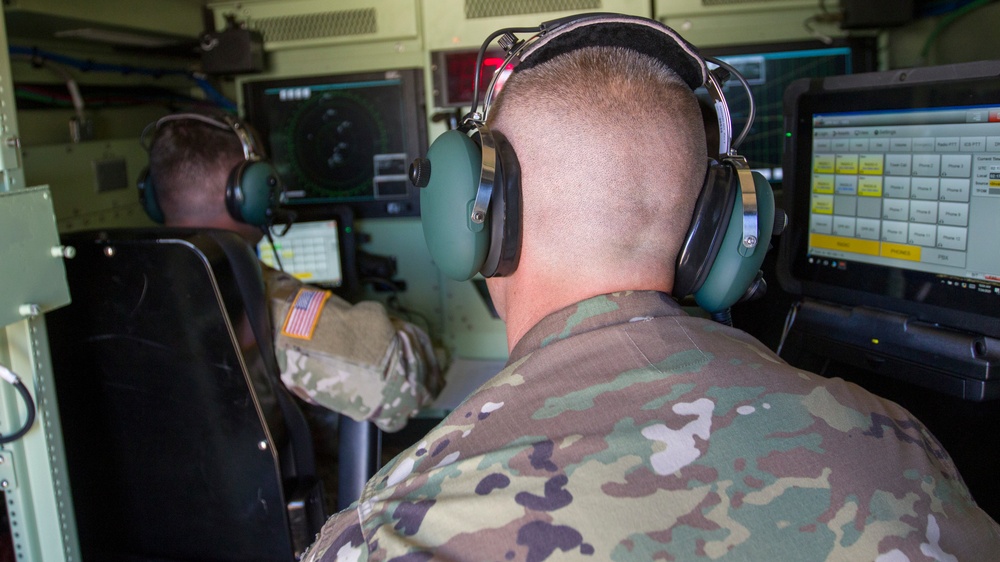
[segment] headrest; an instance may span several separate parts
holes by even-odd
[[[594,14],[567,18],[542,24],[540,37],[524,49],[520,56],[521,61],[515,68],[514,72],[540,65],[562,54],[588,47],[622,47],[650,56],[661,61],[680,76],[693,90],[706,82],[708,73],[705,62],[694,47],[672,29],[654,20],[617,14]]]

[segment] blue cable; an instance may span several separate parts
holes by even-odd
[[[237,108],[236,104],[225,96],[211,85],[209,81],[194,74],[190,74],[191,79],[197,83],[199,87],[203,90],[210,100],[214,101],[219,106],[234,113]]]
[[[25,55],[34,58],[39,58],[75,68],[84,72],[104,72],[131,75],[150,76],[156,78],[167,76],[185,76],[194,82],[203,90],[207,97],[219,106],[230,111],[235,111],[237,107],[235,103],[220,92],[206,79],[186,70],[135,67],[137,66],[103,63],[66,56],[36,48],[11,45],[8,53],[15,55]]]

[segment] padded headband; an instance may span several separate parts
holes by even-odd
[[[718,81],[696,49],[672,29],[655,20],[619,14],[594,13],[567,17],[542,23],[536,28],[509,28],[498,30],[486,40],[480,50],[478,62],[480,66],[489,43],[501,35],[500,44],[507,53],[502,68],[515,62],[513,73],[539,66],[563,54],[589,47],[615,47],[627,49],[654,58],[675,73],[693,90],[705,85],[714,101],[720,124],[720,154],[728,154],[731,148],[731,123],[727,106]],[[485,122],[497,91],[496,84],[502,73],[495,72],[487,89],[482,113],[478,113],[479,81],[477,74],[474,90],[474,105],[465,120]],[[519,42],[513,33],[536,32],[534,36]],[[735,69],[726,65],[729,72],[738,74]],[[724,65],[720,60],[710,59],[713,63]]]
[[[542,24],[539,38],[527,46],[520,54],[521,62],[515,67],[514,72],[540,65],[562,54],[588,47],[622,47],[660,60],[675,72],[693,89],[700,87],[709,79],[707,66],[694,47],[678,35],[674,30],[653,20],[614,14],[595,14],[591,17],[577,16]],[[669,37],[672,41],[666,41],[664,36]]]
[[[217,117],[195,113],[179,113],[167,115],[147,125],[143,130],[140,136],[140,144],[150,153],[155,133],[165,124],[173,121],[194,120],[224,130],[232,131],[240,141],[245,161],[252,162],[261,160],[263,156],[253,132],[249,129],[239,120],[228,115],[224,115]]]
[[[503,34],[500,44],[508,54],[500,69],[517,60],[513,73],[543,64],[562,54],[589,47],[617,47],[631,50],[658,60],[679,76],[693,90],[705,85],[718,118],[719,132],[719,155],[735,155],[736,149],[747,136],[754,120],[755,107],[749,84],[735,68],[720,59],[702,57],[696,48],[681,37],[677,32],[658,21],[640,17],[607,13],[592,13],[571,16],[542,23],[536,28],[508,28],[497,31],[486,40],[480,50],[478,62],[480,66],[489,42]],[[734,141],[732,137],[732,122],[727,102],[722,91],[722,79],[708,68],[706,60],[722,67],[728,75],[736,77],[747,91],[749,102],[749,116],[740,135]],[[497,89],[496,84],[502,73],[496,71],[487,90],[482,113],[478,113],[479,91],[479,79],[477,74],[474,89],[474,105],[465,119],[485,123]],[[538,33],[524,41],[518,41],[513,34],[529,31]]]

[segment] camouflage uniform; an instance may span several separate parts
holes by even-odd
[[[410,324],[389,316],[379,302],[363,302],[353,305],[334,295],[324,295],[315,322],[307,336],[294,337],[286,334],[282,328],[302,289],[321,294],[316,288],[305,285],[292,276],[262,265],[274,328],[276,356],[282,380],[291,391],[307,402],[320,405],[359,421],[368,419],[385,431],[397,431],[439,392],[443,380],[434,350],[426,333]]]
[[[505,369],[471,396],[421,442],[398,456],[369,482],[358,504],[330,519],[304,560],[462,560],[529,561],[578,559],[605,560],[877,560],[884,562],[927,560],[985,560],[1000,554],[1000,528],[973,502],[953,463],[932,435],[904,409],[839,379],[828,379],[791,368],[746,333],[685,314],[668,296],[650,291],[599,296],[546,317],[517,344]]]

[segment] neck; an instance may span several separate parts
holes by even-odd
[[[582,271],[578,274],[557,276],[533,274],[528,272],[548,272],[545,268],[527,268],[519,266],[518,270],[509,277],[488,280],[490,290],[505,322],[509,353],[526,333],[547,315],[592,297],[616,292],[634,290],[651,290],[669,293],[673,285],[672,275],[651,277],[637,267],[630,271],[613,272],[613,275],[601,275],[591,271]]]
[[[261,229],[255,226],[239,222],[233,219],[227,214],[218,214],[210,217],[172,217],[168,216],[164,226],[171,227],[202,228],[211,228],[232,231],[239,235],[253,247],[263,238],[263,233]]]

